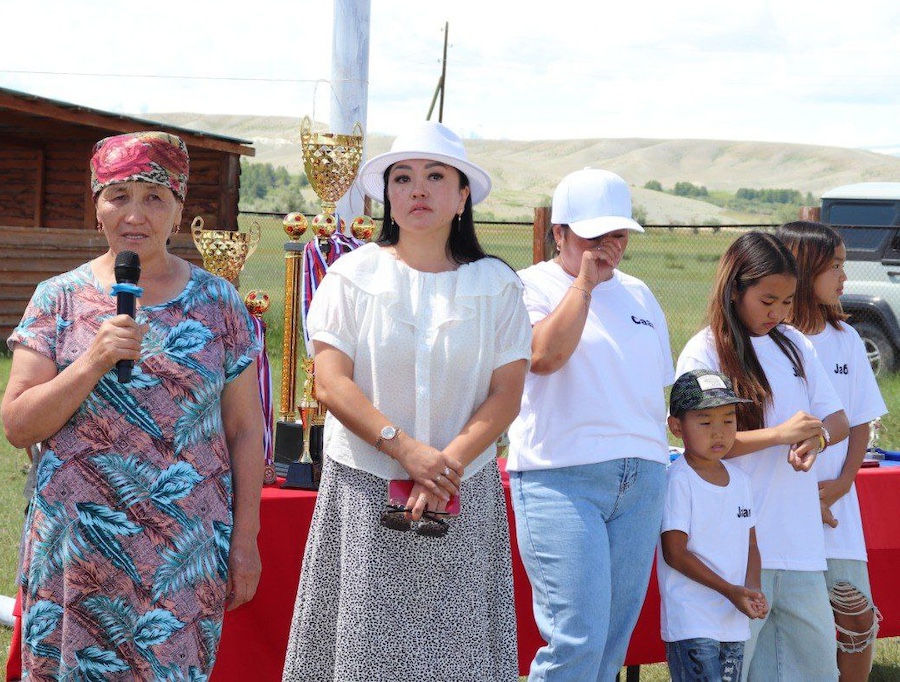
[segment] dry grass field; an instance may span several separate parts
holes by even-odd
[[[711,140],[630,139],[585,139],[525,141],[472,139],[465,141],[469,157],[490,171],[494,185],[491,195],[479,209],[492,213],[499,220],[530,220],[532,206],[548,205],[554,187],[563,175],[586,166],[609,169],[622,175],[633,187],[635,203],[645,209],[650,224],[727,224],[759,222],[758,216],[730,212],[708,203],[643,189],[645,182],[656,179],[669,189],[678,181],[686,181],[715,190],[735,191],[740,187],[794,189],[817,196],[827,189],[852,182],[897,179],[900,175],[900,158],[866,151],[832,147],[778,143]],[[249,160],[286,167],[291,173],[299,173],[303,164],[300,149],[300,118],[283,117],[200,115],[185,113],[155,113],[142,116],[175,125],[251,140],[257,155]],[[393,139],[374,132],[366,138],[368,158],[388,150]]]

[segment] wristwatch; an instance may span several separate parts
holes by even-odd
[[[375,443],[376,450],[381,451],[384,444],[397,438],[401,430],[400,428],[392,425],[387,425],[381,429],[380,434]]]
[[[822,435],[821,437],[824,444],[820,451],[821,452],[825,450],[831,443],[831,439],[830,434],[827,429],[823,425],[822,430]]]

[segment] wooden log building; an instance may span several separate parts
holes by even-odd
[[[0,88],[0,340],[4,341],[19,322],[36,284],[45,279],[70,270],[107,250],[105,238],[95,230],[96,218],[90,187],[89,161],[94,144],[102,137],[141,130],[161,130],[178,135],[186,143],[190,157],[190,174],[180,234],[173,236],[171,251],[198,264],[203,264],[189,234],[191,221],[201,215],[207,229],[237,230],[241,155],[254,156],[250,141],[221,136],[89,108]]]

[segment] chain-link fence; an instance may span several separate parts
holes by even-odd
[[[680,226],[648,225],[644,234],[632,235],[620,269],[645,281],[654,293],[666,314],[670,330],[673,353],[677,357],[687,340],[705,324],[705,312],[718,260],[733,240],[748,229],[773,231],[776,225]],[[893,237],[888,246],[896,247],[899,259],[869,257],[865,260],[855,260],[852,248],[846,269],[850,279],[845,288],[849,299],[859,304],[852,311],[852,321],[864,331],[867,348],[885,372],[895,369],[900,357],[900,328],[896,325],[900,314],[900,238]],[[270,294],[272,305],[265,318],[269,330],[268,348],[273,367],[274,386],[279,387],[283,333],[284,277],[284,234],[281,215],[244,213],[240,217],[241,230],[246,230],[254,219],[261,225],[262,237],[258,250],[247,262],[240,281],[242,293],[263,288]],[[476,226],[481,243],[487,252],[502,257],[516,270],[533,264],[535,248],[534,224],[523,222],[479,222]],[[302,240],[312,238],[308,232]]]

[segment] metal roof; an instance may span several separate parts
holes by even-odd
[[[842,186],[829,190],[822,194],[822,199],[883,200],[900,200],[900,182],[864,182]]]
[[[69,122],[100,127],[101,122],[109,125],[110,129],[122,132],[131,132],[136,129],[154,128],[174,132],[184,137],[186,142],[249,156],[254,156],[253,141],[172,125],[167,123],[109,112],[71,103],[0,87],[0,108],[9,108],[34,115],[54,115]],[[83,121],[74,121],[71,114],[78,114],[88,119]],[[37,111],[33,110],[40,106],[48,107],[50,112]],[[22,105],[16,106],[19,101]]]

